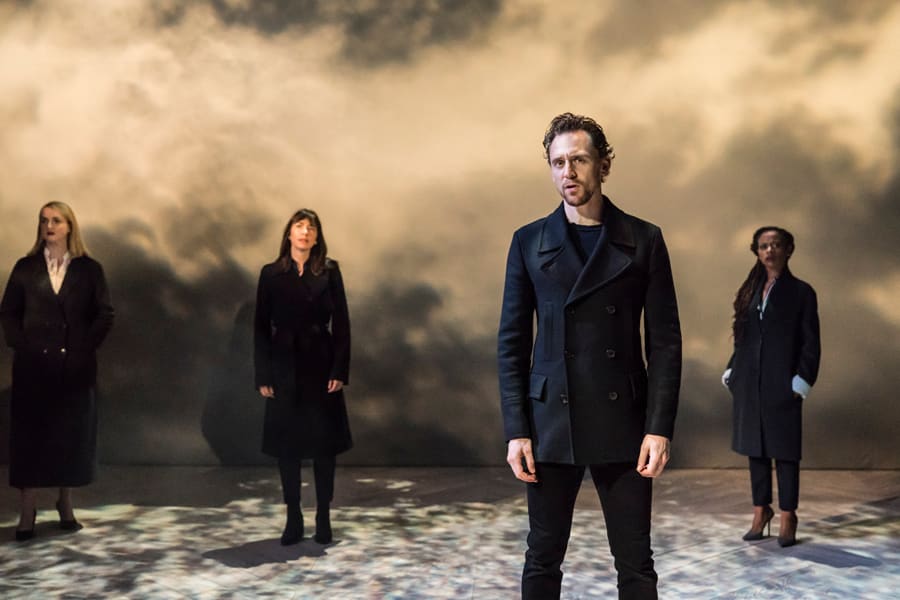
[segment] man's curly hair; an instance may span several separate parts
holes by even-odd
[[[607,158],[611,161],[615,156],[614,149],[609,143],[601,126],[590,117],[567,112],[554,117],[547,129],[543,139],[544,157],[549,161],[549,149],[552,142],[558,134],[582,130],[588,133],[601,158]]]

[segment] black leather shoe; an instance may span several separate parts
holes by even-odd
[[[303,539],[304,528],[302,512],[299,504],[297,505],[287,505],[287,518],[285,527],[280,540],[281,545],[285,546],[299,543]]]
[[[62,530],[72,532],[78,531],[82,529],[83,525],[74,518],[70,520],[66,519],[63,519],[61,506],[58,500],[55,505],[59,515],[59,528]]]
[[[34,536],[34,531],[36,519],[36,509],[34,510],[32,521],[31,528],[26,530],[16,529],[15,532],[15,541],[26,541],[32,539]]]
[[[333,538],[330,520],[330,512],[327,508],[322,511],[317,510],[316,519],[316,531],[314,535],[314,540],[318,543],[323,544],[327,544],[331,543]]]

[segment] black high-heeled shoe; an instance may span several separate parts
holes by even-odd
[[[770,525],[775,513],[770,506],[764,506],[758,522],[757,521],[756,515],[754,515],[754,520],[750,530],[741,538],[745,541],[753,541],[760,540],[770,535]],[[763,535],[763,530],[766,530],[766,536]]]
[[[304,527],[302,511],[300,505],[287,505],[287,513],[286,524],[280,540],[281,545],[286,546],[296,544],[302,540],[304,532]]]
[[[779,535],[777,541],[780,547],[788,547],[796,544],[796,534],[798,523],[798,519],[796,513],[792,511],[782,511]]]
[[[31,539],[34,537],[34,533],[36,518],[36,508],[33,513],[31,528],[26,530],[18,529],[15,530],[15,541],[26,541]]]
[[[58,500],[56,503],[56,508],[59,515],[59,528],[62,530],[71,532],[80,531],[84,526],[74,518],[72,519],[64,519],[63,517],[61,504]]]
[[[330,520],[330,511],[328,507],[323,510],[317,510],[316,519],[316,531],[314,535],[314,540],[320,544],[327,544],[331,543],[333,538]]]

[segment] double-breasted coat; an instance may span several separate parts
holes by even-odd
[[[509,251],[498,340],[498,366],[505,439],[530,437],[536,461],[570,464],[588,464],[636,461],[644,434],[673,435],[681,377],[681,337],[676,298],[668,253],[659,227],[624,213],[604,197],[604,237],[584,263],[569,234],[562,204],[552,214],[516,230]],[[645,364],[640,328],[643,317],[646,354]],[[534,337],[535,315],[538,329]]]
[[[263,452],[274,457],[297,459],[332,456],[350,449],[352,442],[343,390],[327,393],[328,380],[335,379],[349,384],[350,342],[349,313],[341,274],[336,261],[328,260],[322,274],[316,276],[307,265],[301,277],[295,264],[286,270],[278,262],[265,265],[261,271],[257,292],[254,339],[255,386],[272,386],[275,397],[266,399],[263,433]]]
[[[108,288],[101,265],[85,255],[71,260],[58,294],[53,291],[44,254],[40,252],[19,260],[14,267],[0,303],[0,319],[7,343],[14,350],[11,399],[9,480],[12,487],[82,486],[92,482],[95,470],[97,418],[94,390],[97,372],[96,351],[112,327],[114,313],[110,302]]]
[[[816,382],[820,360],[820,336],[816,293],[809,284],[794,277],[786,268],[770,292],[761,319],[759,309],[762,289],[756,289],[748,310],[742,315],[743,325],[741,339],[735,340],[734,351],[728,363],[731,370],[728,385],[733,397],[733,450],[743,455],[788,460],[801,460],[802,399],[794,395],[792,384],[793,376],[798,375],[810,385]]]

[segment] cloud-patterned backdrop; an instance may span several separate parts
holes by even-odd
[[[145,0],[10,0],[0,6],[0,278],[33,243],[38,209],[46,200],[61,199],[74,207],[92,253],[107,269],[118,321],[100,356],[101,460],[108,463],[258,463],[263,404],[252,388],[249,328],[258,269],[274,258],[284,221],[303,205],[319,210],[332,255],[340,261],[348,289],[354,339],[349,405],[356,446],[342,461],[359,464],[502,464],[505,454],[499,415],[494,350],[506,251],[513,229],[552,211],[558,202],[539,143],[549,119],[566,110],[592,115],[604,125],[618,155],[604,190],[622,209],[662,225],[672,254],[685,343],[685,368],[674,450],[676,466],[743,466],[729,448],[731,400],[718,380],[730,352],[730,308],[734,293],[752,265],[750,234],[760,224],[781,224],[798,237],[792,270],[818,289],[823,336],[821,379],[804,405],[806,466],[836,468],[899,468],[900,306],[900,68],[900,3],[754,0],[558,2],[534,0]],[[6,415],[11,354],[0,350],[0,405]]]

